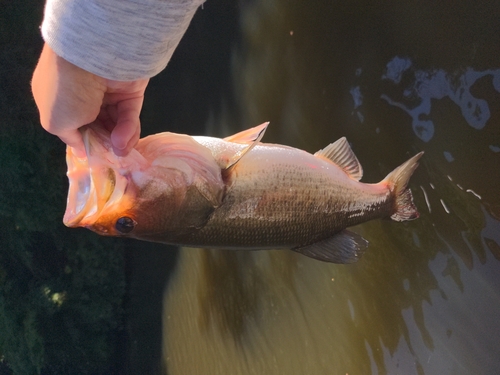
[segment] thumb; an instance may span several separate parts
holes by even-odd
[[[126,156],[138,142],[140,135],[140,121],[139,117],[143,102],[143,97],[139,97],[137,98],[132,98],[121,101],[117,104],[117,113],[116,124],[111,133],[111,140],[115,154],[119,156]]]
[[[59,138],[70,147],[72,147],[74,154],[78,157],[84,157],[86,154],[84,145],[80,131],[73,129],[62,129],[58,135]]]

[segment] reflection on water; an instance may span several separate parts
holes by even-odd
[[[413,129],[416,135],[425,142],[430,141],[434,134],[434,124],[432,120],[425,119],[430,115],[432,107],[432,100],[448,98],[460,107],[462,115],[469,125],[476,129],[482,129],[490,118],[490,111],[487,100],[476,98],[471,94],[471,87],[480,79],[487,76],[493,76],[492,84],[496,91],[500,93],[500,69],[478,72],[468,67],[465,73],[452,75],[441,69],[434,71],[417,70],[413,72],[413,77],[410,87],[402,87],[404,100],[407,104],[393,100],[388,95],[382,94],[382,98],[390,104],[402,109],[411,116]],[[401,83],[402,75],[408,71],[412,65],[410,60],[396,57],[387,64],[387,72],[381,77],[397,85]],[[453,160],[451,154],[447,153],[449,162]]]
[[[500,364],[500,274],[500,198],[498,194],[500,162],[500,66],[488,66],[491,52],[498,53],[499,43],[474,33],[488,13],[478,12],[465,0],[456,21],[444,9],[428,8],[403,9],[397,6],[383,11],[361,4],[340,5],[277,1],[253,1],[242,8],[243,44],[234,50],[233,78],[238,108],[224,112],[207,127],[212,134],[223,135],[271,119],[271,125],[264,141],[285,143],[313,152],[345,134],[366,171],[364,181],[378,181],[415,151],[423,150],[427,153],[410,184],[422,217],[412,222],[372,221],[353,229],[371,242],[368,250],[359,263],[347,266],[321,263],[288,251],[238,252],[185,249],[181,252],[178,267],[164,298],[163,362],[169,374],[495,374]],[[427,23],[410,19],[405,12],[424,16]],[[447,39],[441,48],[433,45],[435,35]],[[440,53],[440,48],[450,51],[454,45],[462,55]],[[445,14],[443,23],[433,21],[438,10]],[[474,53],[468,54],[460,41],[467,40]],[[449,33],[450,23],[457,22],[457,33]]]

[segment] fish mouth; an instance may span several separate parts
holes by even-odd
[[[86,126],[81,131],[86,153],[86,157],[78,157],[72,147],[68,146],[66,152],[67,172],[69,187],[66,210],[62,222],[69,227],[89,226],[94,224],[106,209],[120,200],[124,194],[128,183],[127,177],[121,173],[123,162],[114,154],[110,139],[110,134],[104,130],[96,127]]]

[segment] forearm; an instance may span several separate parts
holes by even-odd
[[[127,81],[152,77],[164,69],[185,32],[197,8],[205,1],[203,0],[47,0],[44,20],[42,26],[42,34],[45,40],[56,53],[68,61],[85,70],[104,78],[121,81]]]

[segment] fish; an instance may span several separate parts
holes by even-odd
[[[217,249],[248,250],[288,249],[321,261],[343,264],[355,263],[368,248],[368,241],[348,228],[373,219],[389,218],[395,221],[407,221],[420,217],[407,183],[418,165],[423,152],[418,153],[395,169],[378,183],[361,183],[363,171],[360,163],[344,137],[313,154],[290,146],[260,142],[269,124],[268,122],[225,138],[187,135],[165,132],[143,137],[127,156],[117,156],[113,151],[109,132],[92,124],[81,128],[86,155],[81,157],[68,145],[66,155],[69,185],[67,205],[63,220],[67,227],[85,227],[101,235],[124,237],[189,247]]]

